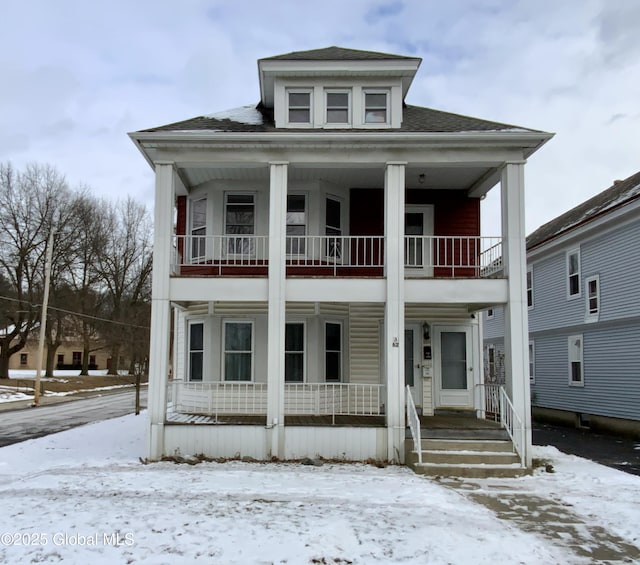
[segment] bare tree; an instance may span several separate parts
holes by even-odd
[[[50,232],[59,216],[58,212],[67,202],[69,191],[65,179],[53,167],[34,164],[27,166],[22,173],[15,172],[10,164],[0,164],[0,224],[4,227],[0,232],[0,277],[7,282],[10,301],[5,299],[4,328],[0,336],[0,378],[7,378],[10,356],[24,348],[28,337],[38,322],[39,304],[42,293],[46,244]]]
[[[140,326],[140,312],[145,310],[139,306],[150,303],[150,283],[152,252],[152,227],[149,213],[143,205],[130,198],[116,204],[106,205],[106,243],[97,258],[96,264],[105,290],[107,316],[113,323],[103,327],[106,337],[110,343],[112,361],[109,374],[117,374],[120,364],[120,357],[124,344],[132,341],[130,333],[134,326]],[[148,346],[148,330],[146,330],[146,340],[145,351]]]

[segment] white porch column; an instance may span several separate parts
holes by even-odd
[[[148,407],[149,428],[148,433],[148,457],[153,460],[158,459],[164,455],[164,424],[166,416],[167,388],[169,368],[170,334],[170,307],[169,284],[171,252],[171,238],[173,230],[173,215],[175,184],[174,164],[170,162],[155,162],[156,177],[154,215],[154,234],[150,344],[149,364]]]
[[[501,203],[503,247],[505,274],[508,278],[508,301],[505,308],[505,364],[506,388],[516,411],[522,420],[524,427],[524,453],[526,466],[531,466],[531,416],[528,349],[528,312],[526,300],[526,244],[524,198],[524,162],[506,163],[502,172],[501,185]]]
[[[269,228],[268,311],[268,342],[267,379],[268,385],[267,426],[271,427],[271,455],[284,458],[284,394],[285,334],[286,234],[286,210],[288,162],[271,162],[270,167]]]
[[[390,162],[386,164],[385,179],[385,230],[386,292],[384,337],[386,385],[387,395],[386,418],[388,437],[388,457],[390,461],[404,462],[405,418],[404,363],[404,224],[405,202],[405,162]]]

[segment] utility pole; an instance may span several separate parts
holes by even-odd
[[[45,266],[45,280],[41,316],[39,342],[37,362],[37,368],[36,379],[34,389],[34,398],[33,407],[39,406],[40,388],[42,367],[47,316],[51,269],[53,247],[54,229],[52,228],[50,232],[47,244],[47,248]]]

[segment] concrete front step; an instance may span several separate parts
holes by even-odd
[[[506,465],[519,464],[520,460],[518,456],[512,452],[467,451],[441,451],[427,450],[422,452],[422,458],[423,462],[438,464],[469,464],[473,465],[477,464]],[[417,453],[411,451],[411,454],[407,454],[412,462],[417,462]]]
[[[418,463],[418,454],[414,449],[413,440],[406,440],[405,445],[405,463],[417,473],[432,476],[464,477],[475,478],[498,477],[519,477],[526,473],[526,469],[521,468],[519,456],[514,452],[511,441],[499,440],[460,440],[422,439],[422,463]]]
[[[479,451],[502,452],[513,453],[513,445],[511,441],[502,439],[498,440],[472,439],[439,439],[431,438],[421,440],[421,446],[423,450],[430,450],[443,451],[447,450],[456,451]],[[405,442],[406,450],[413,449],[413,440]]]
[[[527,474],[527,470],[523,468],[518,464],[510,465],[495,465],[485,464],[477,465],[461,464],[463,465],[426,463],[416,464],[408,465],[418,474],[435,477],[489,478],[514,478],[521,477]]]

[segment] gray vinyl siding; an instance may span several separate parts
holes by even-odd
[[[492,318],[488,318],[486,309],[482,314],[483,328],[483,339],[486,341],[493,338],[502,338],[504,335],[504,306],[496,306],[493,308],[494,314]]]
[[[603,322],[640,316],[640,224],[639,220],[580,243],[581,277],[581,296],[567,300],[566,252],[576,246],[567,247],[547,258],[533,262],[533,278],[534,308],[529,311],[529,332],[534,332],[583,324],[586,316],[586,297],[585,280],[594,275],[599,275],[600,295],[600,311],[599,322]]]
[[[640,220],[604,234],[596,239],[590,240],[582,245],[582,275],[583,281],[593,275],[599,275],[600,283],[600,322],[640,316]],[[583,299],[583,309],[586,309],[586,303]]]
[[[552,335],[535,335],[536,379],[532,387],[532,399],[535,406],[599,415],[636,420],[640,419],[640,369],[638,365],[638,350],[640,342],[640,323],[618,327],[583,331],[583,365],[584,387],[569,386],[568,361],[568,336],[576,333],[570,332]]]

